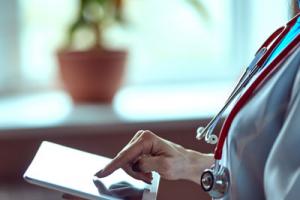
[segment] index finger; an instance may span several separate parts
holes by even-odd
[[[137,158],[143,154],[149,153],[151,150],[153,145],[151,140],[141,139],[139,139],[129,145],[118,154],[106,167],[95,174],[99,178],[107,176],[114,172],[116,170],[123,167],[124,166],[129,163],[132,163]]]

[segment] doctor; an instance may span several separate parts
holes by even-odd
[[[266,68],[293,42],[298,44],[277,64],[276,71],[271,74],[256,88],[251,96],[234,117],[230,125],[227,138],[222,148],[223,153],[219,163],[227,169],[230,183],[224,195],[219,198],[226,199],[300,199],[300,193],[300,68],[300,47],[299,43],[300,25],[300,16],[288,32],[268,57],[263,67],[249,84],[254,81],[260,74]],[[215,162],[214,154],[206,154],[187,149],[179,145],[166,140],[147,130],[140,130],[110,163],[96,174],[99,178],[107,176],[119,168],[123,168],[131,176],[149,183],[152,179],[151,172],[156,170],[164,179],[173,180],[189,180],[200,186],[203,171],[210,168]]]

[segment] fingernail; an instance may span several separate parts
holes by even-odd
[[[103,174],[104,170],[103,169],[99,171],[94,175],[97,176],[99,178],[103,177]]]

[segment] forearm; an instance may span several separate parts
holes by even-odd
[[[198,184],[200,184],[200,178],[202,173],[205,169],[210,168],[214,161],[214,159],[213,154],[205,154],[195,151],[191,150],[187,150],[187,155],[188,161],[186,166],[186,170],[187,174],[186,175],[186,179]]]

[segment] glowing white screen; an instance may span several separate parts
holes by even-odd
[[[99,199],[117,199],[106,195],[100,194],[93,181],[95,177],[94,174],[105,166],[111,159],[81,151],[55,144],[48,142],[43,142],[35,157],[24,176],[29,182],[53,189],[59,190],[66,193],[70,193],[84,198]],[[122,182],[127,182],[137,189],[147,189],[148,192],[152,190],[153,192],[153,187],[141,181],[134,179],[126,174],[123,170],[118,170],[111,175],[105,178],[100,179],[107,189],[109,188],[114,184]]]

